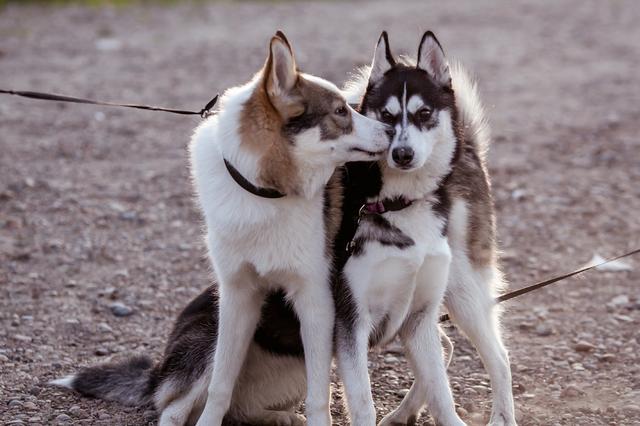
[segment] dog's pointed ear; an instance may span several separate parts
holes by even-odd
[[[265,67],[266,87],[268,95],[273,98],[285,96],[292,90],[296,83],[298,78],[297,68],[292,48],[285,35],[280,30],[271,38],[269,56]]]
[[[447,87],[451,87],[451,78],[449,70],[449,66],[442,48],[439,42],[435,36],[430,30],[423,34],[418,50],[417,63],[417,68],[424,70],[439,83]]]
[[[376,46],[373,59],[371,65],[371,70],[369,80],[370,82],[374,82],[378,80],[390,69],[397,63],[391,53],[387,32],[383,31],[380,36]]]

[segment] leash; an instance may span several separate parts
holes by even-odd
[[[199,111],[182,110],[139,104],[108,102],[48,93],[29,91],[21,91],[0,89],[0,94],[19,96],[32,99],[104,106],[128,108],[171,113],[181,115],[197,115],[204,119],[212,114],[211,110],[217,102],[219,95],[217,94]],[[502,295],[495,299],[496,305],[555,283],[614,261],[640,253],[640,248],[632,251],[591,266],[580,268],[571,272],[524,287]],[[276,190],[268,188],[259,188],[248,182],[225,158],[225,164],[229,172],[236,182],[246,190],[258,196],[269,198],[280,198],[285,195]],[[359,212],[359,216],[366,213],[378,213],[400,210],[409,206],[413,201],[401,200],[392,200],[387,203],[369,203],[362,206]],[[445,322],[451,319],[447,313],[440,317],[440,322]]]
[[[640,253],[640,248],[632,251],[590,266],[580,268],[568,273],[533,284],[507,293],[500,296],[495,299],[495,303],[498,304],[547,286],[601,266],[614,261]],[[449,314],[445,314],[440,317],[439,322],[445,322],[450,320]]]
[[[194,111],[166,108],[162,107],[138,104],[105,102],[82,98],[40,92],[8,90],[0,89],[0,94],[5,94],[19,96],[32,99],[62,102],[96,105],[114,107],[130,108],[171,113],[182,115],[199,115],[202,119],[206,118],[212,114],[211,110],[216,103],[219,95],[217,95],[212,99],[199,111]]]
[[[56,94],[30,91],[21,91],[0,89],[0,94],[14,95],[32,99],[61,102],[96,105],[103,106],[129,108],[153,111],[157,111],[183,115],[197,115],[204,119],[213,114],[211,110],[217,102],[219,96],[218,94],[212,99],[199,111],[195,111],[175,109],[139,104],[107,102]],[[265,198],[281,198],[286,195],[272,188],[264,188],[255,186],[245,178],[240,173],[232,164],[225,159],[224,162],[227,169],[231,176],[237,184],[247,191],[257,196]]]

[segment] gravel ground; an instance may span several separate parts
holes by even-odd
[[[631,0],[611,2],[577,0],[524,2],[464,0],[448,6],[436,2],[370,3],[198,3],[156,7],[88,8],[9,5],[0,11],[0,86],[198,109],[217,92],[246,80],[262,65],[269,36],[278,28],[284,29],[293,43],[302,68],[340,83],[354,66],[367,63],[380,30],[389,29],[393,48],[414,54],[422,29],[434,29],[450,55],[460,59],[478,75],[495,136],[490,156],[504,269],[513,288],[577,267],[597,253],[609,257],[640,246],[640,146],[638,139],[640,112],[640,3]],[[155,413],[82,398],[47,387],[47,381],[88,365],[135,351],[159,356],[176,313],[211,280],[201,237],[201,218],[194,206],[188,176],[185,146],[198,119],[154,113],[39,102],[3,97],[0,105],[0,420],[7,425],[38,424],[155,425]],[[508,303],[503,322],[511,354],[518,418],[521,425],[631,425],[640,422],[639,260],[634,259],[631,271],[590,273]],[[490,389],[475,350],[453,329],[447,329],[456,346],[449,376],[464,420],[480,425],[488,419]],[[398,404],[412,380],[402,355],[394,345],[370,357],[378,412],[383,415]],[[335,424],[346,424],[337,385],[333,404]],[[112,303],[124,303],[123,312],[129,316],[114,316]],[[418,424],[433,424],[426,414]]]

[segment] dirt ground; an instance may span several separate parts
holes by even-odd
[[[490,157],[504,269],[513,289],[584,264],[596,253],[612,256],[640,246],[640,74],[640,3],[632,0],[611,2],[577,0],[524,2],[467,0],[454,2],[196,3],[152,7],[140,5],[116,8],[51,7],[13,4],[0,10],[0,86],[198,109],[218,91],[247,80],[263,63],[269,36],[280,27],[290,36],[302,69],[341,83],[353,67],[368,62],[381,29],[389,30],[393,49],[414,54],[423,29],[434,29],[450,56],[460,59],[478,76],[494,134]],[[160,355],[172,320],[187,301],[211,282],[201,234],[201,216],[193,204],[185,147],[198,119],[164,114],[32,101],[0,97],[0,421],[7,425],[38,424],[155,425],[155,413],[83,398],[48,387],[45,383],[81,367],[133,352]],[[503,322],[511,355],[518,420],[521,425],[631,425],[640,423],[640,259],[631,259],[632,272],[594,272],[508,303]],[[472,425],[487,422],[490,404],[489,382],[475,351],[453,328],[446,328],[456,347],[449,374],[462,417]],[[393,346],[371,356],[375,396],[380,416],[397,406],[412,381],[402,354]],[[333,404],[335,424],[346,424],[337,385]],[[119,301],[134,311],[127,317],[115,317],[109,305]],[[426,413],[418,424],[433,424]]]

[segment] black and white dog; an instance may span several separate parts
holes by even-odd
[[[417,61],[397,60],[391,53],[386,32],[379,40],[369,74],[351,84],[351,100],[361,103],[361,113],[395,127],[395,134],[387,157],[375,166],[349,171],[352,182],[345,195],[347,201],[352,191],[367,198],[361,209],[356,232],[349,246],[351,254],[334,284],[337,288],[336,349],[340,374],[344,383],[352,424],[360,426],[375,425],[376,418],[367,369],[367,353],[370,345],[384,344],[399,334],[416,379],[399,407],[382,420],[381,425],[413,424],[425,403],[439,425],[464,425],[456,412],[446,373],[438,325],[440,306],[444,302],[453,320],[477,347],[490,376],[493,392],[492,425],[515,425],[508,356],[500,337],[494,300],[495,293],[502,285],[502,277],[497,265],[493,207],[485,159],[485,151],[489,141],[488,130],[475,85],[459,66],[449,66],[439,43],[431,32],[426,32],[419,43]]]
[[[360,104],[362,113],[396,128],[387,158],[377,163],[351,163],[334,173],[324,193],[324,215],[327,231],[318,238],[333,238],[326,246],[333,254],[332,281],[336,315],[335,350],[346,391],[353,426],[374,425],[376,420],[366,363],[368,347],[384,344],[399,334],[404,343],[416,380],[400,406],[381,421],[383,425],[414,424],[426,402],[439,424],[464,424],[456,414],[443,360],[437,316],[443,300],[454,322],[466,333],[478,349],[491,378],[494,399],[490,425],[515,425],[508,356],[500,337],[494,294],[503,283],[498,267],[493,207],[484,155],[489,143],[488,128],[474,83],[459,66],[449,66],[435,37],[429,32],[422,37],[416,64],[393,57],[385,32],[379,40],[371,68],[347,88],[347,100]],[[58,383],[86,394],[136,405],[152,401],[162,413],[162,425],[194,424],[204,406],[211,369],[210,361],[215,352],[219,299],[212,287],[193,300],[178,317],[162,361],[154,366],[147,358],[135,358],[119,363],[92,367]],[[305,361],[299,321],[283,291],[271,290],[262,305],[260,318],[234,390],[227,419],[255,424],[300,425],[303,421],[291,411],[304,399],[306,390]]]

